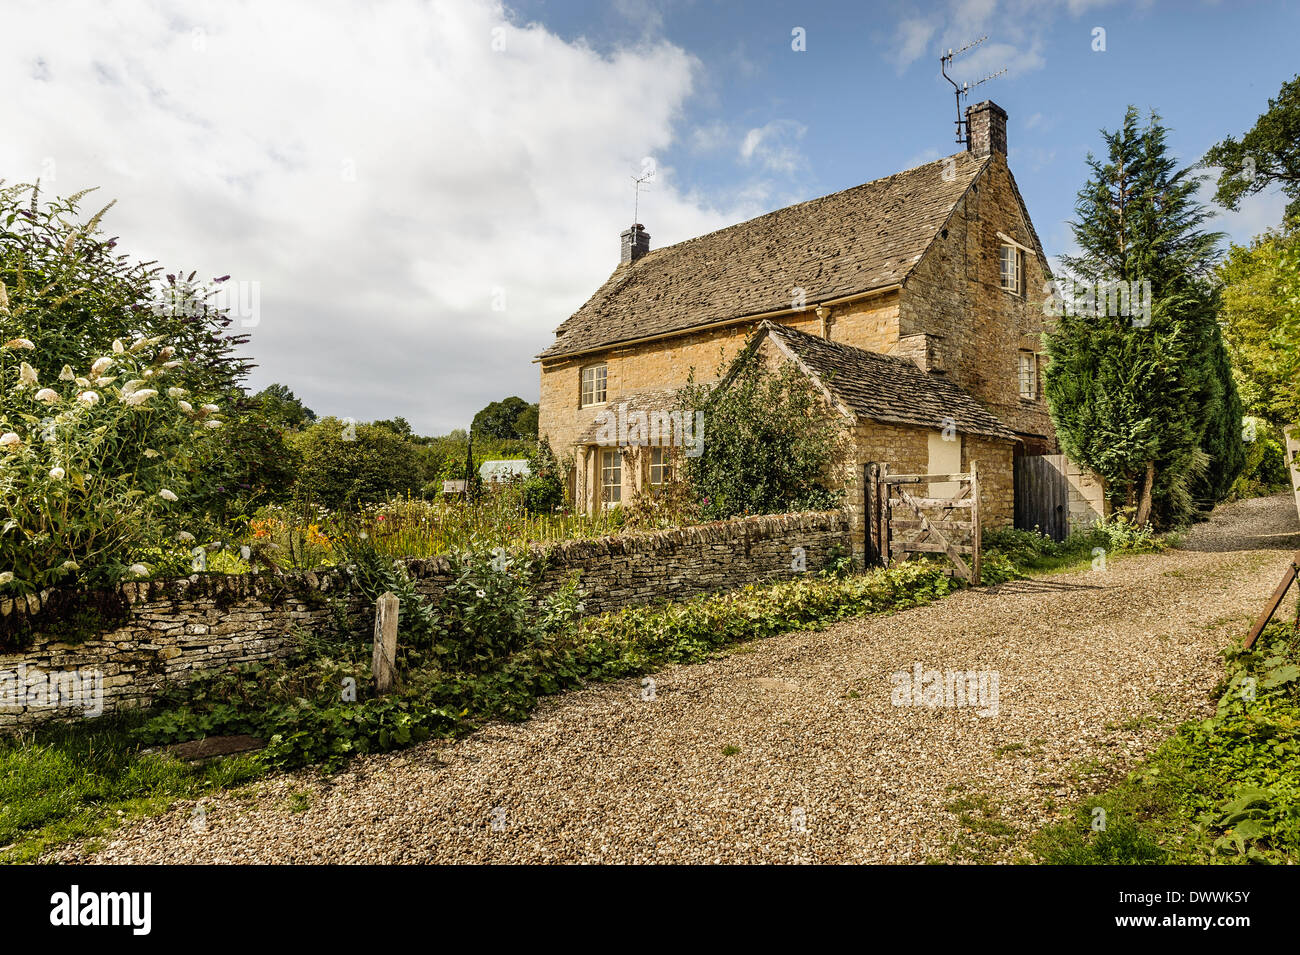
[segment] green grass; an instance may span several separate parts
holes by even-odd
[[[176,799],[193,797],[245,783],[264,772],[256,756],[236,756],[195,767],[166,756],[140,753],[141,746],[130,739],[128,719],[108,717],[83,726],[56,725],[20,737],[0,739],[0,863],[32,862],[44,851],[65,842],[105,834],[122,820],[164,811]]]
[[[949,846],[947,859],[931,858],[930,863],[945,863],[954,861],[989,862],[1001,857],[1018,834],[1018,830],[1002,818],[1000,806],[988,794],[980,792],[963,792],[946,805],[945,810],[955,816],[961,829]],[[947,787],[949,792],[956,793],[965,789],[964,784],[952,784]]]

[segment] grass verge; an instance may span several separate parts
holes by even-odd
[[[1252,652],[1225,651],[1226,673],[1218,692],[1218,708],[1213,718],[1185,723],[1140,766],[1114,786],[1077,804],[1069,818],[1036,834],[1029,842],[1029,862],[1075,865],[1115,864],[1300,863],[1300,644],[1289,624],[1273,623]]]

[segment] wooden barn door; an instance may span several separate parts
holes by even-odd
[[[1019,456],[1014,458],[1015,501],[1014,506],[1015,528],[1029,530],[1037,529],[1057,542],[1068,536],[1068,482],[1064,473],[1064,455],[1041,455],[1037,456]]]

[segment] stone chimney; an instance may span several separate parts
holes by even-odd
[[[968,151],[978,158],[984,158],[996,152],[1005,159],[1007,151],[1007,113],[1000,107],[991,101],[984,101],[967,108],[966,113],[968,140]]]
[[[642,224],[635,224],[621,234],[621,250],[620,265],[630,264],[647,254],[650,249],[650,237]]]
[[[923,372],[944,372],[942,337],[926,333],[918,333],[906,336],[901,336],[890,352],[892,355],[913,361]]]

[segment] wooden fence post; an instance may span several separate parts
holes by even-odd
[[[377,599],[372,662],[372,669],[375,690],[378,695],[385,695],[392,687],[396,677],[396,667],[395,663],[400,606],[399,599],[390,592],[386,592]]]
[[[863,471],[864,505],[864,568],[875,567],[879,562],[878,519],[876,513],[878,500],[877,487],[877,465],[873,462],[869,462],[864,465]]]
[[[981,529],[980,506],[980,490],[978,481],[976,461],[972,460],[969,468],[972,500],[971,513],[972,553],[971,586],[979,586],[981,582]]]
[[[878,471],[877,494],[882,496],[880,500],[880,528],[879,545],[881,556],[881,566],[888,568],[893,565],[892,534],[891,526],[892,512],[892,494],[891,487],[887,482],[889,467],[888,463],[882,463]]]

